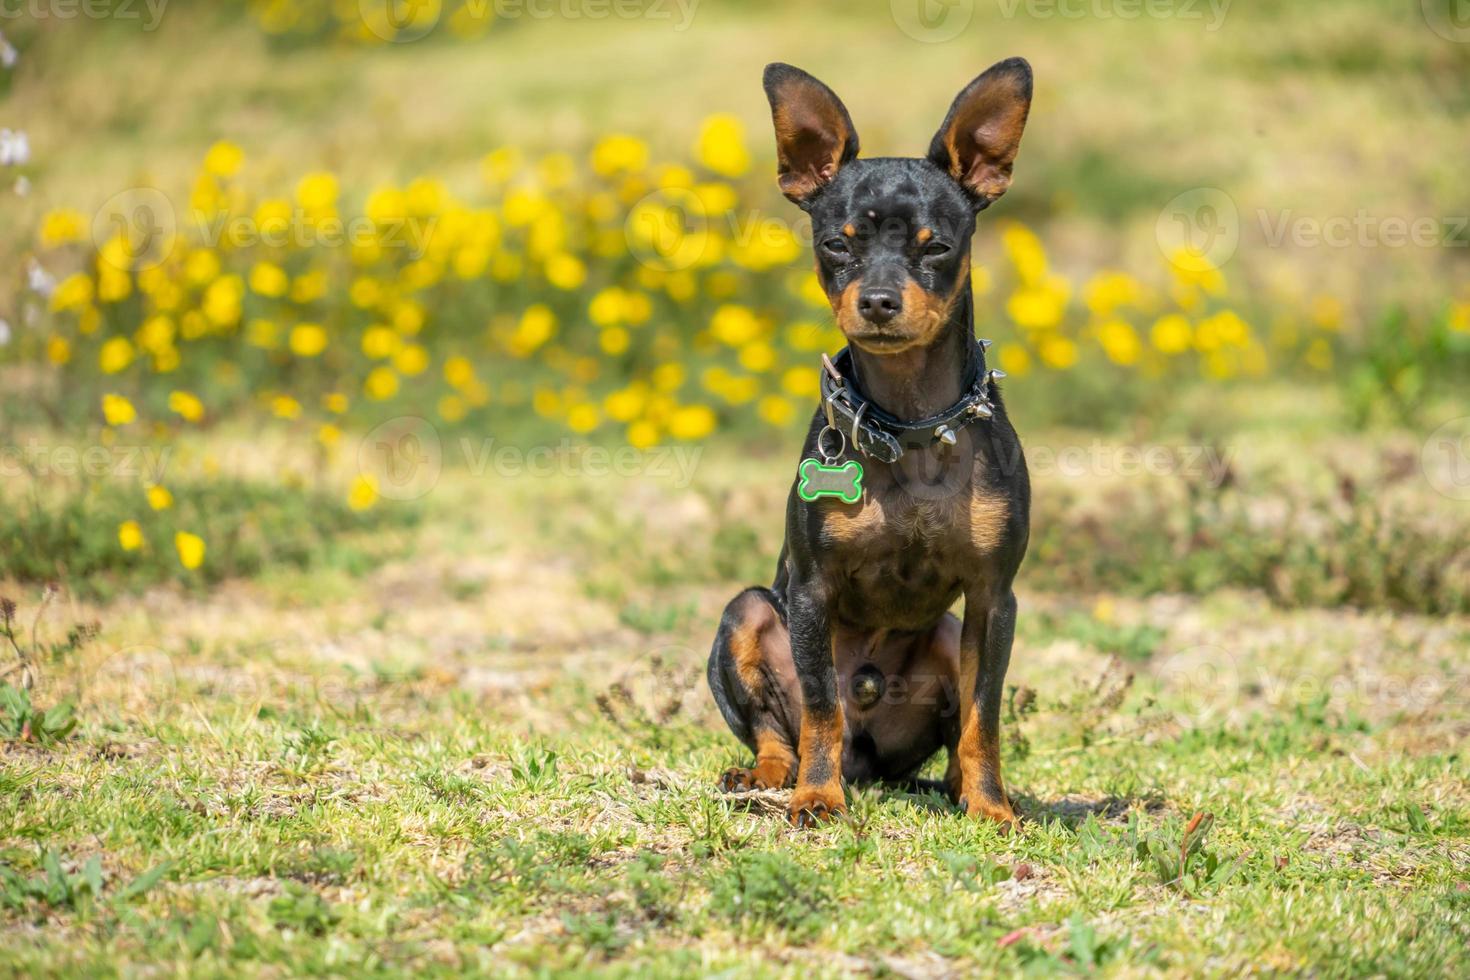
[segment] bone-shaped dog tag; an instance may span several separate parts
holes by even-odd
[[[800,464],[799,471],[800,480],[797,489],[799,497],[806,502],[812,502],[823,497],[834,497],[845,503],[856,503],[862,496],[863,469],[861,463],[853,459],[839,465],[827,465],[814,458],[807,458]]]

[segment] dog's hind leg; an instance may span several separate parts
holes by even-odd
[[[731,730],[756,756],[751,768],[731,767],[720,778],[720,788],[729,792],[790,786],[797,771],[796,738],[800,702],[787,627],[773,592],[754,587],[741,593],[727,605],[710,656],[707,676],[714,699]]]

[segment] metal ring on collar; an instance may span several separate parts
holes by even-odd
[[[854,415],[851,432],[851,442],[853,446],[861,450],[861,444],[858,436],[862,418],[870,403],[864,400],[857,409]]]
[[[826,426],[819,432],[816,443],[816,450],[824,457],[824,463],[831,465],[831,461],[835,460],[844,454],[846,447],[846,440],[841,431],[833,426]],[[839,440],[838,449],[833,453],[828,453],[822,442],[829,432],[836,435]]]

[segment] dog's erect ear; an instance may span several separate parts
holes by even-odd
[[[978,211],[1000,197],[1010,185],[1012,169],[1029,111],[1032,94],[1032,73],[1029,64],[1022,58],[1012,58],[994,65],[975,79],[958,95],[930,146],[928,158],[953,176],[972,197]]]
[[[778,182],[784,195],[804,208],[816,192],[833,178],[840,167],[856,158],[859,148],[858,137],[846,108],[829,88],[814,77],[790,65],[775,63],[765,68],[763,84],[771,106],[778,153]]]

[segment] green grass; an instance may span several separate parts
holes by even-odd
[[[1453,976],[1470,968],[1470,791],[1464,779],[1467,619],[1282,606],[1257,590],[1135,598],[1103,588],[1037,591],[1046,569],[1027,568],[1005,728],[1007,772],[1025,827],[1011,839],[965,819],[939,797],[870,788],[851,791],[849,819],[810,833],[787,828],[782,793],[723,796],[713,781],[745,754],[719,720],[702,682],[703,658],[722,604],[741,583],[764,574],[778,528],[784,466],[710,451],[691,491],[655,480],[488,480],[450,471],[424,503],[416,550],[362,574],[348,586],[268,577],[207,592],[152,591],[144,603],[64,601],[43,620],[31,699],[37,709],[74,704],[78,728],[56,741],[0,741],[0,960],[21,974],[311,972],[677,975],[728,970],[738,975],[968,971],[1220,974],[1248,971]],[[71,621],[97,618],[103,632],[79,650],[56,645]],[[710,565],[711,540],[733,533],[730,565]],[[28,631],[34,590],[11,587]],[[553,512],[565,538],[526,533]]]

